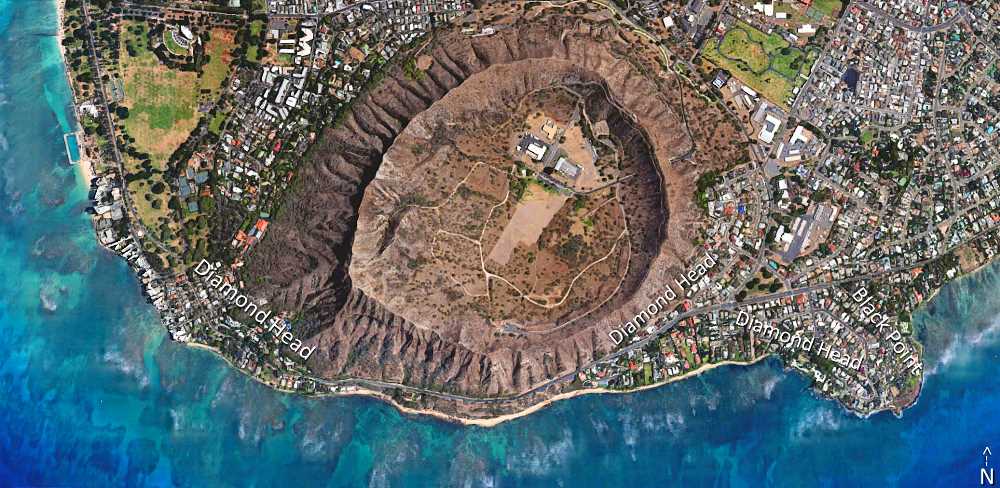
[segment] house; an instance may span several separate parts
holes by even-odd
[[[724,70],[718,70],[714,79],[712,83],[715,88],[720,89],[727,83],[730,77],[730,74]]]

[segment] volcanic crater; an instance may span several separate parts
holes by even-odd
[[[469,37],[455,31],[441,32],[419,52],[423,69],[417,77],[394,68],[381,84],[357,101],[341,126],[325,130],[304,161],[296,183],[270,233],[253,254],[247,268],[267,271],[267,278],[255,291],[305,318],[297,332],[318,347],[308,366],[318,377],[363,378],[479,397],[521,394],[550,379],[564,376],[611,349],[605,332],[644,304],[693,251],[687,217],[691,211],[691,176],[671,164],[694,146],[682,121],[658,84],[664,81],[629,59],[631,48],[614,25],[556,13],[518,22],[490,37]],[[524,148],[536,138],[556,153],[535,160]]]

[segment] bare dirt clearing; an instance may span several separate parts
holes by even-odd
[[[524,201],[519,203],[516,210],[489,254],[488,259],[502,266],[508,263],[515,247],[520,245],[527,246],[535,245],[542,232],[551,220],[568,199],[568,196],[545,191],[539,184],[534,184],[529,189],[529,194]]]

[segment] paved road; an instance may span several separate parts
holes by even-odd
[[[814,292],[850,283],[875,279],[923,266],[938,259],[946,253],[940,256],[894,267],[884,271],[878,271],[832,281],[764,295],[748,299],[742,302],[726,302],[693,309],[663,323],[649,336],[630,344],[611,354],[589,362],[572,371],[539,384],[527,391],[512,395],[487,398],[455,394],[384,381],[359,379],[331,380],[308,376],[306,377],[320,384],[331,386],[358,386],[373,389],[398,389],[404,391],[418,393],[434,397],[474,404],[495,404],[511,402],[539,393],[556,384],[573,380],[578,373],[599,364],[613,361],[633,351],[641,349],[685,320],[689,318],[713,312],[734,309]],[[987,229],[972,237],[974,239],[996,229]]]
[[[642,347],[672,329],[681,322],[689,318],[714,311],[727,310],[752,304],[757,304],[832,287],[832,283],[799,288],[753,298],[740,303],[732,302],[713,305],[690,310],[664,323],[652,334],[609,355],[582,365],[577,369],[555,378],[546,381],[525,392],[513,395],[487,398],[466,396],[383,381],[358,379],[330,380],[314,377],[307,377],[321,384],[331,386],[359,386],[377,389],[399,389],[405,391],[419,393],[439,398],[477,404],[491,404],[511,402],[543,391],[556,384],[571,380],[580,372],[601,363],[612,361]]]
[[[963,4],[958,7],[959,11],[956,15],[941,23],[927,26],[913,26],[902,21],[890,13],[865,1],[854,1],[849,5],[856,5],[862,7],[883,17],[895,26],[907,30],[923,33],[929,33],[947,29],[953,26],[959,20],[967,16],[967,10]]]
[[[161,13],[166,11],[206,15],[212,15],[226,17],[246,19],[247,15],[244,13],[233,13],[185,7],[166,6],[162,6],[142,4],[134,4],[130,2],[122,2],[120,5],[121,10],[130,9],[145,13]]]

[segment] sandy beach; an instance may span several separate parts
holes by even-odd
[[[87,147],[82,138],[78,138],[78,143],[81,153],[80,159],[76,162],[75,166],[77,166],[79,175],[83,178],[86,184],[90,186],[90,183],[96,175],[94,171],[92,162],[89,157],[83,155],[84,148]]]
[[[65,49],[63,45],[63,41],[65,37],[63,26],[65,15],[65,4],[64,0],[54,0],[56,7],[58,23],[55,36],[57,41],[64,72],[73,97],[73,102],[74,108],[80,102],[77,98],[76,88],[74,82],[67,60]],[[93,163],[87,155],[91,143],[82,132],[77,134],[77,144],[80,154],[79,160],[75,164],[79,175],[88,186],[95,176]]]
[[[73,80],[70,74],[63,42],[65,35],[63,27],[65,15],[65,0],[52,0],[56,3],[57,20],[58,24],[56,28],[56,38],[59,48],[60,55],[62,59],[64,70],[66,73],[69,84],[71,90],[74,90]]]
[[[432,410],[411,408],[401,405],[389,396],[380,392],[359,387],[352,390],[337,392],[326,392],[315,395],[322,397],[337,397],[360,396],[372,397],[384,401],[405,414],[434,417],[449,422],[470,426],[493,427],[503,423],[535,413],[559,401],[591,394],[629,394],[659,387],[696,376],[722,366],[748,366],[767,358],[768,354],[750,361],[726,361],[704,365],[696,369],[660,382],[629,390],[612,390],[597,388],[581,389],[559,394],[517,412],[489,418],[475,419],[460,417]],[[298,392],[277,387],[267,383],[237,367],[214,347],[194,342],[184,344],[197,349],[208,351],[221,358],[232,367],[264,385],[286,393],[297,394]]]
[[[611,390],[596,388],[576,390],[560,394],[531,406],[518,412],[490,418],[478,419],[473,419],[458,417],[431,410],[410,408],[400,405],[387,395],[377,392],[361,388],[351,391],[327,394],[324,396],[366,396],[375,397],[387,402],[405,414],[431,416],[439,419],[464,425],[487,427],[493,427],[508,421],[529,415],[541,410],[559,401],[591,394],[630,394],[659,387],[696,376],[719,367],[732,365],[739,366],[747,366],[758,362],[770,356],[766,355],[751,361],[726,361],[705,365],[699,368],[657,383],[630,390]]]

